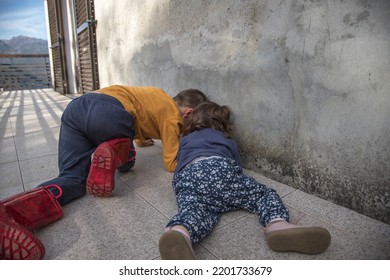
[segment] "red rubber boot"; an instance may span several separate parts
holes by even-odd
[[[129,148],[127,161],[116,169],[120,172],[127,172],[135,165],[136,155],[136,151],[134,145],[132,141],[130,141],[130,146]]]
[[[61,195],[61,189],[55,185],[51,185],[46,187],[37,188],[30,191],[13,196],[1,202],[0,203],[0,259],[20,259],[24,260],[33,259],[43,259],[45,252],[44,245],[29,231],[37,228],[42,227],[55,221],[62,217],[62,210],[56,199]],[[55,187],[60,191],[59,195],[55,197],[48,188]]]
[[[7,214],[4,206],[2,202],[0,202],[0,260],[38,260],[43,258],[45,253],[44,247],[42,244],[31,232],[15,223],[12,218],[12,217]]]
[[[103,143],[98,146],[93,155],[90,169],[87,181],[87,192],[95,196],[102,196],[106,197],[111,195],[115,185],[115,173],[118,166],[121,166],[127,162],[131,142],[130,138],[117,138]]]
[[[31,190],[11,197],[2,201],[8,214],[12,217],[15,222],[29,230],[33,230],[42,227],[60,219],[63,215],[61,207],[57,200],[62,194],[61,188],[56,185],[51,185],[43,187],[37,188]],[[59,195],[55,196],[53,194],[48,188],[55,188],[59,191]]]

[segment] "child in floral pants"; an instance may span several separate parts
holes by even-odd
[[[308,254],[317,254],[326,250],[330,242],[330,234],[326,229],[315,227],[302,227],[288,223],[289,213],[275,190],[257,182],[254,178],[243,174],[237,143],[229,137],[230,127],[230,108],[210,102],[206,102],[197,106],[189,117],[189,121],[179,147],[178,158],[178,163],[173,180],[173,188],[175,192],[179,209],[178,214],[173,217],[167,225],[166,231],[162,236],[159,243],[160,252],[162,259],[196,259],[191,245],[200,241],[212,231],[223,213],[230,211],[241,209],[257,214],[260,223],[265,229],[267,241],[271,249],[278,251],[293,251]]]

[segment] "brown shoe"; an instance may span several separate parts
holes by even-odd
[[[317,254],[324,252],[328,247],[330,243],[331,239],[331,235],[326,229],[319,227],[296,227],[285,229],[277,230],[266,233],[266,239],[270,248],[275,251],[280,252],[297,252],[310,255]]]
[[[173,230],[169,230],[162,235],[159,241],[159,248],[162,261],[163,260],[195,260],[195,256],[191,245],[189,240],[181,233],[177,231]]]

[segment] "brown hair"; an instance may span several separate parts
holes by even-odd
[[[208,99],[205,94],[201,91],[197,89],[187,89],[180,92],[173,98],[176,103],[181,107],[185,107],[194,108],[199,104],[203,102],[207,102],[209,100]]]
[[[226,137],[230,137],[231,125],[232,124],[230,120],[231,110],[228,106],[223,105],[223,106],[213,102],[203,102],[194,108],[194,109],[190,115],[188,124],[184,131],[183,135],[187,135],[196,130],[199,130],[203,128],[212,128],[223,132]]]

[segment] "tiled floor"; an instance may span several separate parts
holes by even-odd
[[[63,207],[64,217],[59,221],[35,232],[46,247],[45,259],[90,259],[94,260],[105,259],[117,260],[124,259],[143,259],[148,260],[159,259],[158,241],[169,218],[175,214],[177,207],[171,184],[172,174],[165,171],[162,164],[161,145],[157,142],[155,146],[137,149],[137,163],[129,173],[117,174],[116,185],[113,196],[109,198],[98,198],[87,195]],[[273,260],[300,259],[390,259],[390,225],[372,219],[345,208],[299,191],[250,171],[245,171],[259,181],[276,189],[291,212],[291,221],[304,225],[323,226],[331,232],[332,242],[327,251],[320,255],[310,256],[293,253],[275,253],[268,248],[256,216],[243,211],[232,212],[223,216],[213,233],[194,248],[198,259],[268,259]],[[57,145],[61,114],[71,99],[49,89],[2,92],[0,99],[0,199],[32,188],[41,182],[57,175]]]

